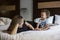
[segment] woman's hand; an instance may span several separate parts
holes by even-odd
[[[25,21],[26,26],[33,30],[34,30],[34,28],[30,23],[26,22]]]

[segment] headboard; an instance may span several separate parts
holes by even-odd
[[[60,1],[53,1],[49,2],[38,2],[38,11],[40,11],[42,9],[48,9],[50,11],[51,15],[60,14]]]
[[[50,15],[53,16],[56,14],[60,15],[60,8],[43,8],[49,10],[50,11]],[[38,14],[40,14],[41,9],[38,9]]]
[[[41,9],[46,9],[50,11],[51,16],[54,16],[56,14],[60,15],[60,1],[54,1],[44,2],[46,1],[42,2],[39,0],[40,1],[36,1],[38,0],[34,1],[34,3],[33,7],[34,5],[33,10],[33,20],[36,18],[40,17]]]
[[[53,16],[54,16],[54,19],[52,20],[55,20],[55,17],[54,15],[56,14],[60,15],[60,0],[33,0],[33,21],[35,18],[39,18],[40,17],[41,9],[46,9],[50,11],[50,15]],[[53,22],[54,24],[54,21]]]

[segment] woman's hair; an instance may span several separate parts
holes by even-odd
[[[46,9],[42,9],[41,12],[46,12],[47,18],[50,16],[50,11]]]
[[[21,23],[21,22],[23,18],[23,17],[18,15],[14,17],[13,18],[11,24],[7,31],[9,31],[13,30],[13,28],[17,25],[15,24]]]
[[[12,20],[13,23],[19,23],[23,20],[21,19],[24,19],[22,16],[16,15]],[[13,22],[13,20],[14,20],[14,21]]]

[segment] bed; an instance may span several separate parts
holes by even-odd
[[[44,31],[42,30],[42,31],[36,31],[36,30],[25,31],[25,32],[18,33],[19,34],[11,35],[7,33],[4,33],[4,32],[0,31],[0,40],[60,40],[60,15],[55,15],[55,24],[50,24],[50,29]],[[51,23],[51,21],[54,18],[50,17],[50,23]],[[52,18],[52,19],[51,18]]]
[[[43,31],[38,31],[32,30],[23,32],[13,35],[7,34],[9,33],[5,33],[1,31],[0,32],[0,40],[60,40],[60,15],[55,15],[55,18],[54,23],[56,24],[50,25],[50,29],[44,31],[42,30]],[[50,21],[51,23],[51,18]],[[8,27],[7,26],[7,28],[8,28]],[[3,28],[2,27],[2,29],[3,29]],[[5,28],[5,30],[6,30],[6,29]]]
[[[60,40],[60,25],[55,25],[51,26],[49,30],[43,31],[32,31],[32,30],[19,33],[15,35],[10,35],[6,33],[0,32],[0,40]]]

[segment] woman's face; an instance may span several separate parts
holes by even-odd
[[[42,19],[46,19],[47,17],[46,12],[41,12],[41,17]]]
[[[24,23],[24,19],[21,19],[20,23],[19,21],[19,28],[22,28]]]

